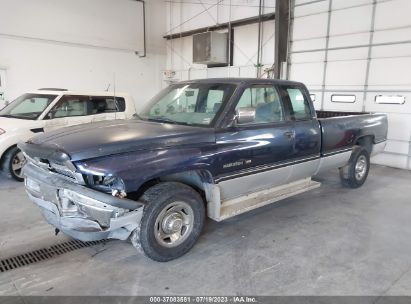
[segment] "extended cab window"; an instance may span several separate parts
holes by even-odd
[[[58,118],[67,117],[80,116],[84,116],[88,115],[88,106],[89,96],[78,96],[64,95],[57,103],[54,107],[50,112],[47,118]]]
[[[296,88],[285,88],[285,91],[288,96],[291,103],[291,116],[296,120],[306,120],[311,118],[311,112],[309,104],[303,93],[300,89]]]
[[[255,114],[255,121],[248,124],[267,123],[280,122],[284,120],[284,113],[280,98],[278,93],[275,87],[270,85],[258,85],[245,89],[236,107],[236,111],[242,108],[254,108],[256,113]]]

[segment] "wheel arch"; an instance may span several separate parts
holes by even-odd
[[[375,136],[373,135],[365,135],[358,137],[354,143],[354,146],[360,146],[365,148],[370,155],[371,155],[373,145],[375,142]]]
[[[5,158],[9,151],[18,146],[16,145],[18,144],[14,144],[12,145],[6,149],[5,149],[0,158],[0,166],[3,170],[5,163],[4,165]]]
[[[175,182],[179,182],[188,186],[192,188],[200,194],[203,199],[204,203],[206,204],[207,212],[209,216],[213,214],[220,204],[220,192],[219,187],[215,184],[214,179],[210,171],[203,169],[190,169],[192,170],[187,170],[164,175],[153,178],[145,182],[139,187],[138,191],[134,192],[132,195],[136,200],[147,190],[158,183],[171,181]]]

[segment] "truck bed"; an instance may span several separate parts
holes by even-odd
[[[322,130],[321,153],[324,156],[344,151],[351,149],[357,139],[367,137],[371,139],[373,144],[376,144],[386,140],[387,132],[387,116],[384,114],[360,112],[316,111],[318,120]]]

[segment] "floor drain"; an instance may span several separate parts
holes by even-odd
[[[8,271],[45,260],[79,249],[93,246],[98,244],[107,242],[107,240],[94,241],[84,242],[77,240],[70,241],[53,245],[48,248],[39,249],[12,257],[0,260],[0,272],[4,272]]]

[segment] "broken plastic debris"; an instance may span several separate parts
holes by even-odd
[[[121,190],[121,191],[114,189],[112,191],[112,196],[120,198],[124,198],[128,195],[127,194],[125,191]]]

